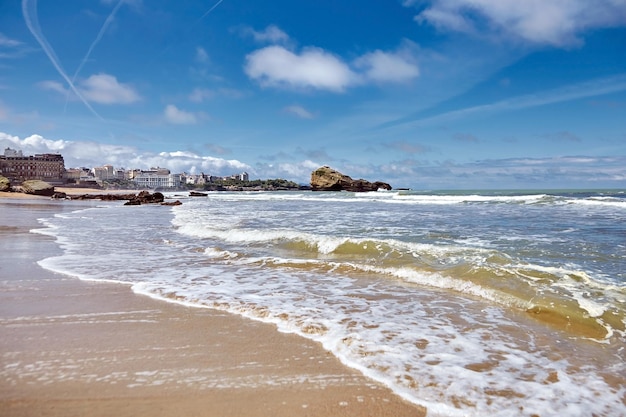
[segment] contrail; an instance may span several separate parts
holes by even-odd
[[[208,15],[221,4],[224,0],[219,0],[210,8],[199,18],[190,26],[189,27],[185,33],[185,35],[191,33],[194,28]],[[170,42],[160,53],[159,55],[163,55],[165,52],[169,50],[172,44],[172,42]],[[183,37],[179,37],[180,40]]]
[[[58,58],[42,32],[38,21],[37,12],[37,0],[32,0],[32,4],[33,13],[32,18],[29,12],[29,8],[31,1],[27,0],[22,0],[22,10],[26,24],[31,33],[39,43],[55,68],[58,72],[68,84],[71,89],[94,115],[101,120],[104,120],[92,107],[75,86],[72,80],[68,76],[61,66]]]
[[[83,59],[81,61],[78,67],[72,77],[72,84],[76,79],[76,78],[89,58],[92,52],[95,47],[99,42],[108,28],[111,23],[112,23],[116,13],[125,1],[126,0],[120,0],[109,15],[102,26],[96,38],[92,43]],[[66,98],[65,107],[66,108],[68,103],[69,97],[69,93]]]
[[[211,8],[200,17],[196,23],[197,23],[202,20],[217,7],[225,0],[219,0],[218,2],[214,4]]]
[[[619,92],[626,91],[626,72],[609,77],[594,79],[579,83],[540,92],[518,96],[496,102],[453,110],[430,116],[421,117],[419,113],[410,115],[374,126],[373,130],[379,130],[408,124],[419,125],[430,123],[444,122],[449,120],[478,114],[498,112],[538,107],[551,104],[564,102]]]

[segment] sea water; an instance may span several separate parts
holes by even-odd
[[[42,260],[39,264],[51,270],[85,279],[129,283],[134,291],[171,302],[216,309],[275,324],[279,331],[295,333],[316,341],[350,367],[387,386],[407,400],[427,407],[429,416],[626,416],[626,193],[622,191],[538,192],[447,192],[382,191],[370,193],[264,192],[216,192],[204,197],[173,196],[184,201],[180,207],[124,206],[111,202],[41,220],[45,228],[35,231],[56,236],[64,255]]]

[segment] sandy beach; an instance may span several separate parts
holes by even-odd
[[[72,277],[55,274],[41,268],[36,261],[61,253],[52,237],[28,232],[41,226],[35,219],[96,204],[91,202],[53,201],[47,198],[4,198],[0,197],[0,413],[3,417],[24,416],[425,416],[424,410],[399,398],[387,388],[368,379],[358,372],[345,366],[315,343],[294,335],[280,333],[272,326],[213,310],[181,306],[134,294],[129,286],[110,283],[85,282]]]

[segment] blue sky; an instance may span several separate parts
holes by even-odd
[[[307,184],[312,170],[327,164],[353,177],[387,181],[394,186],[421,189],[516,188],[626,188],[626,0],[322,0],[314,1],[186,0],[4,0],[0,2],[0,147],[21,149],[26,153],[61,152],[68,167],[111,165],[127,168],[168,167],[171,171],[223,175],[247,171],[252,178],[284,178]]]

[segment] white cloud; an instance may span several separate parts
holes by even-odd
[[[189,100],[196,103],[200,103],[206,100],[212,99],[215,95],[215,93],[213,90],[200,88],[195,88],[189,96]]]
[[[355,62],[356,67],[363,70],[366,78],[376,82],[403,82],[411,80],[419,76],[419,69],[411,55],[400,52],[392,53],[376,50],[376,51],[366,54],[358,58]]]
[[[20,46],[22,42],[9,38],[5,35],[2,33],[0,33],[0,47],[3,47],[12,48]]]
[[[198,119],[194,113],[189,112],[179,109],[175,106],[170,104],[171,105],[167,105],[164,111],[165,120],[170,123],[175,124],[193,124],[197,123]]]
[[[0,148],[5,149],[7,147],[22,150],[25,155],[31,155],[37,153],[61,153],[64,158],[66,167],[92,167],[110,164],[116,167],[147,169],[153,166],[160,166],[170,169],[173,173],[191,172],[194,167],[197,173],[203,172],[215,175],[229,175],[243,171],[252,172],[252,167],[238,160],[229,160],[196,154],[192,152],[179,151],[154,153],[142,151],[134,147],[121,145],[113,145],[95,142],[58,140],[51,140],[35,134],[23,139],[0,131]]]
[[[93,75],[78,84],[77,88],[80,93],[87,101],[102,104],[130,104],[140,100],[141,98],[135,90],[128,84],[119,83],[115,76],[102,73],[101,74]],[[57,92],[67,97],[73,95],[70,90],[57,81],[51,81],[49,80],[38,83],[39,87],[43,89]]]
[[[61,140],[49,140],[37,134],[29,136],[22,140],[19,137],[0,132],[0,142],[2,145],[2,149],[7,147],[18,148],[24,151],[25,154],[36,153],[44,153],[48,152],[53,153],[62,151],[69,146],[72,142]]]
[[[229,160],[208,156],[203,156],[192,152],[178,151],[173,152],[162,152],[151,157],[152,163],[161,164],[160,166],[165,166],[173,172],[181,172],[198,173],[202,172],[209,173],[232,174],[244,171],[251,171],[251,166],[237,160]]]
[[[537,44],[546,44],[561,47],[575,45],[581,42],[580,35],[583,31],[599,28],[621,26],[626,24],[626,2],[622,0],[504,0],[432,0],[430,6],[421,11],[416,17],[416,21],[429,23],[440,29],[475,34],[485,30],[489,31],[491,35],[507,37]],[[417,2],[407,1],[403,4],[410,7]],[[482,22],[483,18],[487,21],[486,25]],[[472,20],[472,15],[477,17]]]
[[[201,47],[197,47],[196,50],[196,54],[195,58],[197,62],[204,63],[208,63],[209,61],[209,56],[205,49]]]
[[[56,81],[53,81],[49,80],[47,81],[43,81],[37,84],[39,87],[45,90],[53,91],[66,95],[69,93],[69,90],[65,88],[62,84]]]
[[[292,106],[285,107],[284,110],[287,113],[292,114],[300,118],[305,119],[311,119],[315,118],[315,115],[301,106],[297,105],[290,105]]]
[[[257,81],[264,87],[273,87],[299,89],[315,89],[336,92],[344,92],[347,88],[370,83],[386,83],[407,82],[419,76],[419,68],[416,62],[417,46],[406,39],[397,50],[393,51],[376,50],[365,54],[348,63],[341,58],[320,48],[314,47],[303,48],[300,52],[290,50],[285,47],[277,45],[269,46],[255,51],[247,56],[244,70],[249,77]]]
[[[250,35],[256,42],[263,43],[281,44],[285,44],[289,43],[290,39],[288,35],[278,27],[274,25],[268,25],[264,30],[260,31],[256,31],[249,27],[245,27],[242,31],[244,35]]]
[[[200,88],[196,88],[189,94],[188,99],[192,102],[197,103],[201,103],[208,100],[211,100],[217,97],[223,97],[231,99],[238,99],[244,96],[244,93],[238,90],[225,88],[212,89]]]
[[[270,46],[255,51],[247,56],[244,70],[249,77],[260,82],[262,86],[301,88],[312,88],[340,92],[354,82],[356,76],[348,66],[337,57],[319,48],[306,48],[299,54],[294,53],[281,46]]]
[[[139,96],[132,87],[126,84],[119,83],[115,76],[102,73],[101,74],[93,75],[80,83],[80,88],[82,93],[87,100],[103,104],[128,104],[140,100]]]

